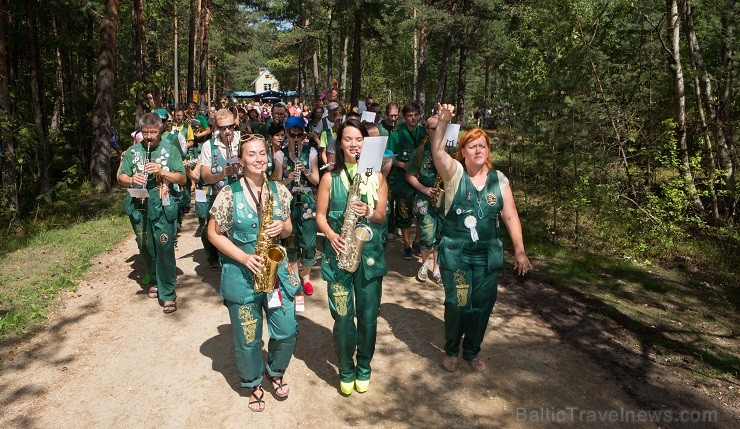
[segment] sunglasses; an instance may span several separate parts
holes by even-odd
[[[301,132],[303,133],[288,133],[288,136],[291,138],[301,138],[305,136],[305,133]]]
[[[218,127],[219,131],[223,132],[227,130],[227,129],[232,131],[234,130],[236,126],[235,124],[230,124],[232,125],[220,126]]]

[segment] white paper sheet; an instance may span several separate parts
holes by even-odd
[[[459,138],[460,124],[448,124],[445,133],[446,147],[457,147],[458,139]]]
[[[358,168],[357,172],[363,176],[370,168],[372,172],[380,172],[384,154],[388,138],[387,136],[381,136],[379,137],[365,137],[364,139],[363,146],[358,163]]]

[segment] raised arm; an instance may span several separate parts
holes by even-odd
[[[456,169],[456,162],[445,150],[446,141],[445,140],[446,133],[445,132],[447,126],[451,121],[454,110],[454,106],[450,104],[437,104],[438,115],[437,132],[434,133],[434,137],[431,141],[431,146],[434,163],[436,169],[441,178],[445,181],[451,180]]]

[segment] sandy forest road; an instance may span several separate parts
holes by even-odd
[[[385,278],[371,391],[344,398],[339,393],[325,284],[314,270],[316,293],[307,299],[307,310],[299,316],[299,341],[286,378],[292,387],[289,399],[280,402],[268,387],[266,409],[262,414],[250,412],[236,372],[227,312],[217,295],[218,275],[207,270],[199,239],[194,237],[195,221],[188,216],[177,250],[178,278],[178,312],[165,316],[156,300],[148,298],[136,281],[141,269],[132,237],[96,261],[77,289],[50,318],[45,331],[11,351],[0,374],[0,428],[226,428],[270,426],[312,428],[375,427],[485,427],[518,428],[541,427],[622,427],[626,424],[589,423],[590,411],[642,410],[611,375],[565,342],[539,318],[516,300],[518,288],[537,286],[504,278],[481,356],[490,366],[483,374],[474,373],[465,365],[454,375],[440,368],[443,339],[443,292],[431,281],[421,284],[412,279],[419,264],[391,256],[400,254],[395,246],[389,246],[390,273]],[[641,428],[660,427],[650,423],[633,423],[628,427]]]

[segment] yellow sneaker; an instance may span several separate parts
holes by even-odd
[[[340,388],[341,392],[345,395],[349,395],[352,393],[355,382],[351,381],[352,382],[348,382],[340,381]]]
[[[354,386],[355,390],[359,393],[363,393],[367,392],[369,388],[370,380],[355,380]]]

